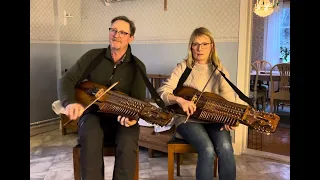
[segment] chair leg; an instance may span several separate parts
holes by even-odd
[[[168,180],[174,180],[174,150],[173,148],[175,147],[171,147],[173,146],[169,144],[168,147]]]
[[[218,159],[219,158],[215,157],[214,162],[214,177],[217,177],[218,163]]]
[[[149,148],[148,149],[148,154],[149,158],[154,158],[154,150]]]
[[[65,127],[63,127],[63,122],[61,118],[60,123],[61,135],[63,135],[63,136],[67,134],[67,131]]]
[[[263,98],[262,99],[262,111],[265,111],[265,107],[266,103],[265,97]]]
[[[62,127],[61,129],[61,133],[63,136],[67,134],[66,129],[67,128]]]
[[[73,149],[73,157],[74,173],[74,180],[81,180],[80,164],[80,149],[75,147]]]
[[[176,161],[177,167],[177,176],[180,176],[180,167],[181,163],[180,158],[181,160],[181,154],[180,153],[176,153],[176,157],[177,157]]]
[[[138,148],[136,155],[136,168],[134,178],[134,180],[139,180],[139,150]]]

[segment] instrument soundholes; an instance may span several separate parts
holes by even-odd
[[[192,102],[196,102],[198,98],[198,96],[196,95],[194,95],[191,100]]]
[[[92,88],[85,89],[87,90],[85,92],[89,95],[95,96],[100,89],[101,88],[98,88],[93,85]]]

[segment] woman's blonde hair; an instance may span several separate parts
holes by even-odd
[[[200,28],[196,28],[192,33],[189,40],[188,51],[188,56],[185,60],[187,61],[187,66],[190,68],[192,68],[194,64],[194,60],[192,55],[192,51],[191,48],[192,44],[196,38],[196,37],[205,35],[205,36],[209,37],[210,40],[212,44],[212,48],[208,58],[220,71],[221,67],[221,63],[216,51],[215,44],[212,33],[206,28],[202,27],[198,27]]]

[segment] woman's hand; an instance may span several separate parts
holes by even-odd
[[[220,132],[221,131],[224,129],[226,129],[228,131],[235,130],[236,128],[237,127],[227,125],[225,124],[224,126],[220,128]]]
[[[120,124],[126,127],[129,127],[135,125],[137,122],[137,120],[129,120],[129,118],[120,116],[119,115],[117,119]]]
[[[191,116],[196,110],[196,105],[191,101],[186,100],[183,98],[179,97],[178,99],[177,97],[177,101],[176,99],[178,105],[180,106],[187,115],[187,116]]]

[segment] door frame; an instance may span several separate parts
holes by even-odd
[[[252,27],[253,6],[252,0],[240,0],[240,10],[239,31],[238,54],[237,78],[237,86],[245,95],[249,95],[250,77],[251,51]],[[247,126],[240,124],[236,129],[234,134],[235,138],[234,143],[234,155],[240,155],[247,150],[248,127]],[[237,95],[236,102],[240,104],[246,104]]]

